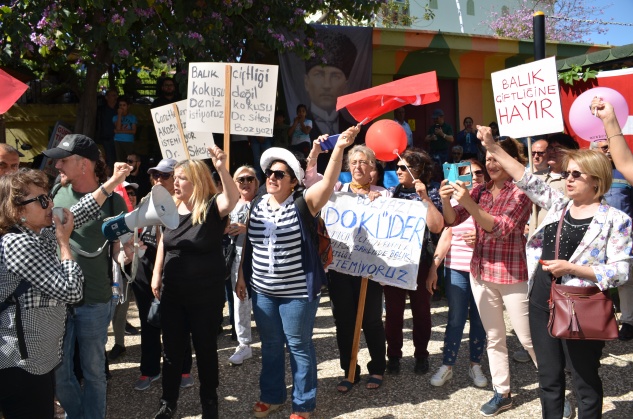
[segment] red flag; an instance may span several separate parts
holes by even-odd
[[[0,114],[3,114],[10,109],[13,105],[22,95],[26,91],[28,87],[27,85],[21,82],[2,70],[0,70]]]
[[[337,109],[346,108],[356,121],[366,123],[388,112],[405,105],[417,106],[439,101],[440,97],[436,74],[434,71],[408,77],[340,97],[337,101]]]

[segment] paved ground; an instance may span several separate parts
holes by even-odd
[[[492,387],[481,389],[474,387],[468,376],[468,343],[466,329],[454,378],[442,388],[429,385],[429,378],[441,364],[441,348],[447,316],[446,299],[432,304],[433,331],[429,349],[431,356],[431,372],[423,376],[415,375],[411,334],[411,318],[409,309],[405,314],[405,343],[402,371],[399,376],[387,376],[383,386],[377,390],[368,390],[359,384],[348,394],[342,395],[335,390],[336,383],[341,379],[335,335],[329,300],[325,294],[320,303],[314,334],[318,363],[319,388],[317,410],[313,418],[380,419],[411,418],[482,418],[478,411],[481,405],[492,397]],[[140,338],[136,336],[126,336],[127,354],[111,366],[113,376],[108,385],[108,418],[149,418],[156,411],[161,391],[160,380],[146,392],[133,391],[133,385],[139,374]],[[229,367],[227,360],[237,344],[230,339],[230,327],[225,326],[223,334],[219,337],[220,379],[220,418],[252,418],[252,407],[258,399],[258,380],[261,356],[259,343],[253,346],[254,356],[240,367]],[[633,342],[608,342],[603,354],[601,371],[605,392],[604,418],[633,418]],[[540,418],[536,371],[532,365],[511,362],[514,408],[501,414],[505,418]],[[179,418],[201,418],[195,362],[193,374],[196,379],[195,387],[181,391],[178,412]],[[289,418],[292,406],[288,401],[280,411],[270,415],[271,419]],[[369,356],[366,348],[362,348],[359,357],[362,368],[363,385],[367,377],[366,364]],[[509,329],[508,342],[511,352],[519,348],[519,342]],[[135,305],[131,304],[129,319],[133,325],[139,325]],[[291,384],[289,363],[287,363],[287,383]],[[484,370],[489,379],[488,363],[484,359]],[[113,344],[113,338],[110,332],[108,350]],[[258,342],[258,335],[254,329],[254,340]],[[572,405],[577,403],[571,394]],[[225,311],[225,325],[229,322]]]

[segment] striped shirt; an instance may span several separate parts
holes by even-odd
[[[307,285],[301,257],[302,241],[298,216],[292,195],[276,210],[272,210],[268,202],[270,195],[265,194],[251,213],[248,232],[253,251],[253,270],[251,283],[254,290],[262,294],[278,297],[291,298],[307,298]]]

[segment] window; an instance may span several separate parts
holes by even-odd
[[[467,15],[474,16],[475,14],[475,9],[474,0],[468,0],[467,3]]]
[[[438,9],[438,1],[436,0],[429,0],[429,7],[432,9]]]
[[[508,16],[509,12],[509,8],[508,7],[504,5],[501,10],[502,10],[502,16]]]

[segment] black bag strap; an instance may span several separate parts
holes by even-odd
[[[556,236],[555,243],[555,256],[554,254],[556,261],[559,257],[559,252],[560,240],[564,218],[566,214],[566,208],[564,208],[560,219],[558,223]],[[554,282],[558,279],[552,275],[552,282]]]

